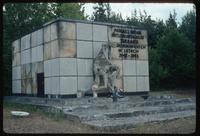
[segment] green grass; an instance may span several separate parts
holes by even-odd
[[[5,101],[3,103],[3,108],[8,110],[10,111],[14,110],[25,111],[31,113],[35,113],[41,115],[43,117],[47,117],[55,121],[62,121],[64,118],[64,114],[62,113],[52,113],[50,112],[46,109],[42,109],[36,106],[23,104],[16,103]]]

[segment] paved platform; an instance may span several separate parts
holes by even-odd
[[[139,96],[127,96],[118,100],[117,102],[113,102],[111,98],[101,97],[95,98],[91,97],[77,98],[57,99],[53,99],[32,97],[19,97],[13,96],[3,98],[7,101],[18,103],[34,105],[38,106],[41,108],[47,109],[51,112],[57,112],[64,114],[66,118],[72,120],[77,121],[84,124],[92,127],[96,129],[112,131],[123,128],[123,129],[127,129],[139,123],[143,123],[147,122],[169,120],[178,118],[182,118],[192,116],[196,116],[196,99],[192,97],[190,98],[177,98],[174,96],[166,95],[161,96],[149,96],[149,98],[145,100]]]

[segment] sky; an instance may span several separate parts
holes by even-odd
[[[121,12],[123,18],[130,17],[132,12],[133,12],[135,8],[138,12],[139,8],[142,12],[144,9],[147,13],[147,15],[151,15],[151,18],[154,19],[163,19],[164,22],[169,17],[169,13],[171,12],[173,13],[174,8],[177,14],[177,22],[179,23],[181,22],[181,18],[189,11],[193,9],[193,5],[195,4],[185,3],[111,3],[110,6],[111,6],[111,10],[117,13]],[[89,15],[90,16],[93,12],[93,6],[96,4],[92,3],[86,3],[84,7],[85,7],[85,14]]]

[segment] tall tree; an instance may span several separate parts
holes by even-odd
[[[94,11],[93,13],[92,20],[96,21],[107,22],[109,19],[107,13],[110,13],[110,6],[109,6],[105,3],[98,3],[97,5],[93,7]]]

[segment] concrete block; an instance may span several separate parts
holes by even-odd
[[[91,90],[91,89],[93,82],[93,77],[92,76],[90,77],[78,77],[78,90],[83,91]]]
[[[21,40],[21,52],[22,50],[29,49],[31,47],[30,44],[30,34],[27,35],[22,37]]]
[[[17,67],[13,67],[12,70],[12,78],[13,80],[17,79],[21,79],[21,66],[15,66]]]
[[[149,91],[149,77],[147,76],[137,76],[137,91],[139,92],[142,91],[140,92],[145,91]]]
[[[26,66],[27,65],[23,64],[21,66],[21,79],[25,79],[26,75],[25,77],[26,73]]]
[[[53,23],[50,25],[51,29],[51,41],[57,39],[58,37],[58,32],[57,28],[58,30],[57,26],[57,22]]]
[[[138,57],[139,55],[138,60],[148,60],[148,48],[146,44],[146,47],[144,49],[140,49],[138,53]]]
[[[44,27],[44,42],[49,42],[51,39],[51,28],[49,24],[48,26]]]
[[[44,60],[52,59],[51,58],[51,42],[47,43],[45,43],[44,46]]]
[[[49,76],[59,76],[60,74],[60,59],[58,58],[56,59],[54,59],[50,60],[51,71],[51,75]]]
[[[65,22],[59,22],[59,38],[68,39],[76,39],[76,27],[75,23]]]
[[[21,64],[24,64],[31,63],[31,49],[27,49],[29,50],[25,50],[21,52]]]
[[[29,79],[25,79],[26,81],[25,80],[26,84],[25,83],[26,90],[26,94],[31,94],[32,92],[32,79],[30,77]]]
[[[137,75],[149,75],[149,72],[148,61],[146,61],[136,60],[136,65],[137,69],[136,67],[137,73]]]
[[[101,25],[93,25],[93,41],[106,41],[107,43],[108,39],[108,33],[107,26]]]
[[[21,80],[13,80],[12,83],[12,93],[16,94],[20,94],[21,92]]]
[[[60,73],[61,77],[63,75],[77,75],[77,59],[75,58],[60,58]]]
[[[122,71],[123,73],[122,68],[122,60],[111,60],[111,63],[119,67],[120,69],[120,75],[118,76],[122,77]]]
[[[60,43],[59,47],[60,45],[59,50],[60,48],[60,57],[76,57],[76,41],[74,40],[60,40],[59,45]]]
[[[121,77],[117,79],[116,79],[114,83],[114,87],[115,86],[118,88],[123,89],[124,88],[123,85],[123,78]]]
[[[33,78],[32,79],[32,94],[37,94],[37,78],[35,77]]]
[[[20,39],[16,40],[12,43],[13,50],[13,54],[14,53],[20,52]]]
[[[32,75],[31,70],[31,63],[27,64],[25,64],[21,65],[21,79],[24,79],[31,78]]]
[[[93,60],[91,59],[77,59],[78,69],[78,75],[93,75]]]
[[[120,28],[122,27],[108,26],[108,40],[109,42],[120,43],[120,37],[114,36],[116,33],[115,31],[114,33],[114,29]],[[113,34],[114,34],[114,35],[113,36]]]
[[[17,66],[21,65],[21,54],[20,56],[21,53],[19,51],[18,53],[14,53],[13,55],[12,66]]]
[[[35,47],[35,46],[43,44],[44,40],[43,39],[43,29],[40,29],[36,31],[31,34],[31,47]]]
[[[51,77],[47,77],[49,78],[45,77],[44,81],[45,79],[45,85],[44,86],[45,90],[45,94],[51,94]]]
[[[33,63],[34,62],[43,61],[43,46],[38,46],[31,49],[31,62]]]
[[[98,54],[102,47],[102,44],[105,44],[105,42],[93,42],[93,58],[95,58]]]
[[[136,75],[136,61],[134,60],[123,60],[123,75]]]
[[[23,79],[21,81],[21,92],[22,94],[26,94],[26,81],[27,80]]]
[[[59,56],[59,49],[58,40],[54,40],[56,41],[51,41],[51,59],[54,58],[60,57]]]
[[[77,39],[80,40],[90,40],[91,42],[92,38],[92,24],[78,23],[77,24]]]
[[[92,42],[82,41],[77,41],[77,57],[80,58],[93,58],[93,51]]]
[[[125,76],[123,77],[124,83],[124,90],[127,92],[134,92],[138,91],[136,90],[137,88],[136,89],[137,86],[136,81],[136,77],[129,77]]]
[[[63,95],[72,94],[76,94],[77,90],[77,77],[60,77],[60,94]]]
[[[47,77],[51,76],[52,75],[51,72],[52,71],[51,68],[51,60],[46,60],[48,61],[44,61],[44,76]]]
[[[32,69],[31,70],[32,74],[32,78],[36,78],[37,77],[37,73],[43,73],[44,71],[43,61],[39,62],[32,63],[32,67],[31,65]]]
[[[60,77],[52,77],[51,80],[51,94],[60,94]]]
[[[123,59],[120,55],[119,50],[121,49],[117,47],[113,48],[111,48],[111,59],[119,59],[117,60],[122,59]]]

